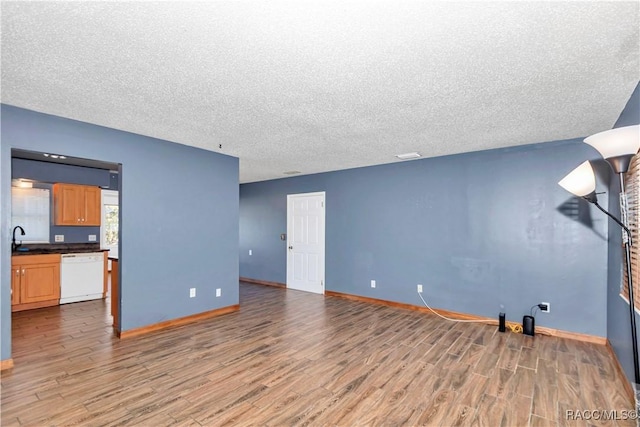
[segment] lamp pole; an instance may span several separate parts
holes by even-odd
[[[621,226],[626,234],[626,238],[623,238],[624,245],[627,277],[627,287],[629,298],[629,312],[632,344],[634,367],[634,371],[635,387],[634,387],[636,411],[640,410],[640,368],[638,351],[637,332],[635,312],[635,307],[632,266],[631,261],[631,246],[633,245],[631,232],[628,227],[627,204],[625,187],[624,174],[628,169],[631,156],[624,156],[627,158],[615,157],[617,158],[606,159],[619,177],[620,185],[620,191],[619,198],[622,222],[617,219],[597,203],[595,192],[583,197],[583,198],[592,203],[600,210],[614,220],[617,224]]]
[[[633,275],[631,263],[631,255],[632,237],[628,225],[627,202],[625,188],[624,175],[628,170],[634,155],[638,154],[640,149],[640,124],[616,128],[598,133],[585,138],[584,142],[596,149],[612,168],[619,177],[620,185],[620,193],[619,197],[621,216],[621,221],[610,214],[597,203],[595,191],[596,185],[593,169],[589,161],[584,162],[561,180],[558,184],[573,194],[583,198],[593,204],[622,227],[626,234],[622,234],[625,251],[627,278],[627,283],[629,298],[629,311],[634,365],[635,395],[636,414],[640,414],[640,367],[639,363],[633,282]]]
[[[635,311],[635,303],[633,291],[633,281],[631,259],[631,249],[632,243],[631,234],[627,226],[627,208],[625,187],[624,176],[624,172],[618,172],[621,190],[620,195],[621,215],[624,222],[624,229],[627,234],[627,239],[624,239],[627,276],[627,284],[629,299],[629,311],[632,341],[634,367],[636,402],[636,406],[638,406],[638,387],[640,387],[640,369],[638,353],[637,333]]]

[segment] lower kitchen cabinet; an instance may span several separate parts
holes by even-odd
[[[11,284],[12,294],[12,311],[18,311],[36,308],[58,305],[60,297],[60,254],[51,254],[49,255],[25,255],[12,257],[12,280]]]
[[[119,301],[119,285],[118,281],[119,269],[119,260],[116,258],[111,258],[112,263],[111,276],[111,314],[113,318],[113,330],[120,334],[119,319],[119,311],[118,307]]]

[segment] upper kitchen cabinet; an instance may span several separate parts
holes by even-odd
[[[54,197],[54,218],[55,225],[78,226],[101,226],[101,211],[100,200],[101,194],[100,187],[58,183],[53,185]]]

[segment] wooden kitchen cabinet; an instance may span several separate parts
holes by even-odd
[[[101,210],[101,189],[98,187],[90,187],[86,186],[85,189],[84,208],[85,216],[86,221],[84,225],[91,226],[100,226],[101,224],[102,211]]]
[[[113,318],[113,328],[116,333],[120,334],[119,319],[119,310],[118,306],[119,302],[119,283],[118,279],[119,271],[119,260],[116,258],[111,258],[112,263],[111,276],[111,293],[110,297],[111,301],[111,314]]]
[[[16,266],[12,264],[11,288],[11,303],[12,307],[20,303],[20,284],[21,272],[20,265]],[[16,310],[11,310],[14,311]]]
[[[12,311],[18,311],[36,308],[58,305],[60,297],[60,254],[52,254],[50,255],[24,255],[12,257]]]
[[[54,221],[56,225],[79,226],[101,226],[101,193],[99,187],[71,184],[58,183],[53,185],[54,195]]]

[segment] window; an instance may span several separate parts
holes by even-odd
[[[118,242],[118,223],[119,205],[104,204],[105,216],[105,244],[108,246],[117,246]]]
[[[640,226],[639,222],[640,210],[640,156],[634,156],[632,160],[628,171],[625,175],[625,188],[627,196],[627,200],[628,212],[627,216],[628,226],[632,234],[633,244],[631,248],[631,267],[633,283],[634,300],[634,307],[640,310]],[[621,295],[629,302],[629,297],[627,281],[627,277],[626,258],[623,251],[623,280],[621,286]]]
[[[102,204],[101,213],[102,217],[101,226],[101,248],[109,250],[109,257],[118,258],[119,224],[119,191],[102,189],[101,194]]]
[[[18,238],[19,232],[15,235],[17,240],[21,240],[26,243],[49,243],[50,211],[50,193],[48,189],[25,188],[12,187],[12,218],[11,223],[12,229],[16,226],[20,226],[25,230],[25,235]]]

